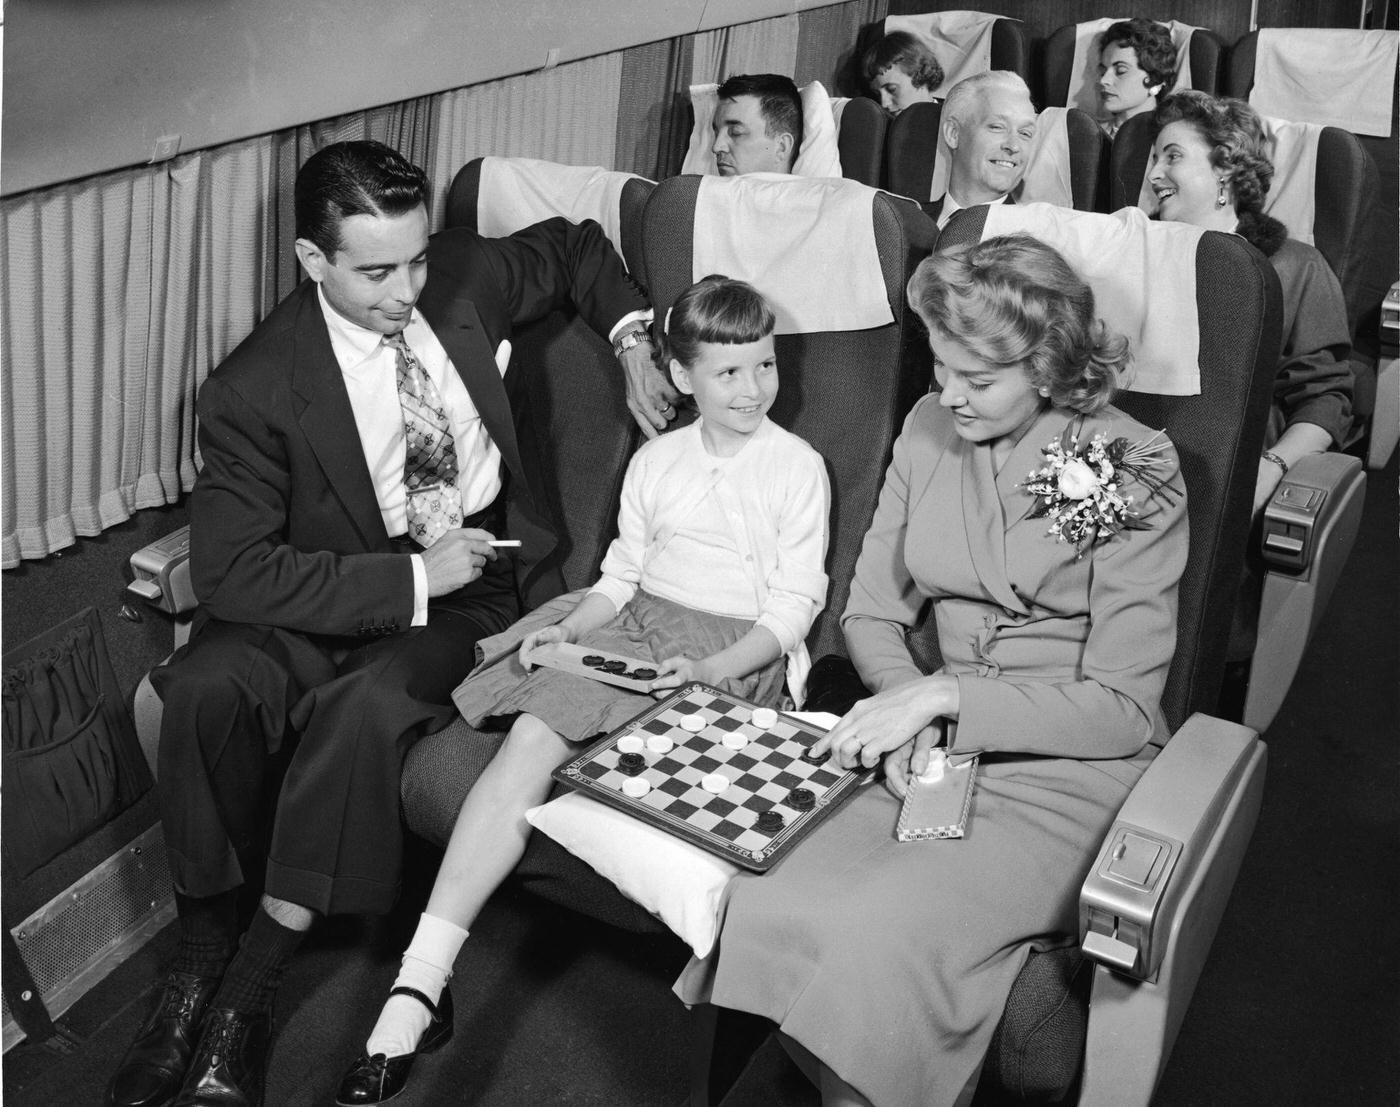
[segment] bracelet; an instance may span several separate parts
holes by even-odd
[[[1289,466],[1285,460],[1274,452],[1266,450],[1262,454],[1262,459],[1270,462],[1276,465],[1282,470],[1282,474],[1286,476],[1289,470]]]

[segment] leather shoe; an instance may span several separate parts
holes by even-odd
[[[437,1050],[451,1039],[454,1029],[454,1012],[451,991],[445,986],[436,1006],[421,992],[411,987],[402,986],[391,989],[390,995],[408,995],[422,1003],[433,1017],[416,1050],[390,1058],[383,1054],[361,1055],[345,1073],[337,1093],[336,1102],[340,1107],[357,1107],[385,1102],[400,1093],[406,1085],[412,1065],[418,1055]]]
[[[196,1046],[205,1012],[219,984],[219,979],[180,972],[171,972],[153,1010],[143,1023],[107,1088],[106,1107],[168,1107],[180,1089]]]
[[[270,1014],[250,1016],[224,1008],[211,1008],[207,1013],[197,1049],[174,1107],[262,1107],[266,1061],[272,1029]]]

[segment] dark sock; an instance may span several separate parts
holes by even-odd
[[[239,930],[236,911],[237,892],[232,890],[212,897],[191,897],[175,892],[175,898],[180,925],[179,946],[172,966],[172,970],[204,977],[219,977],[237,950]]]
[[[304,937],[305,932],[291,929],[278,923],[261,906],[255,914],[212,1002],[213,1007],[231,1009],[246,1016],[257,1016],[270,1012],[275,995],[288,963]]]

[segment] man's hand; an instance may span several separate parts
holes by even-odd
[[[487,561],[497,558],[497,551],[488,544],[495,536],[481,529],[458,528],[447,532],[421,554],[425,571],[430,598],[448,594],[479,578]]]
[[[621,352],[620,358],[625,374],[626,398],[627,405],[637,423],[648,438],[654,437],[676,417],[676,407],[680,394],[656,366],[652,358],[652,345],[648,342],[641,342]]]

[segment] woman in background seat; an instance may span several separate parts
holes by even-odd
[[[1104,33],[1100,45],[1098,89],[1103,108],[1108,117],[1099,123],[1109,138],[1114,138],[1126,119],[1154,111],[1163,92],[1171,88],[1176,77],[1177,53],[1168,28],[1164,25],[1141,17],[1112,24]]]
[[[882,766],[887,786],[860,790],[778,866],[760,877],[742,872],[732,883],[716,950],[688,965],[676,987],[682,999],[750,1011],[776,1021],[784,1044],[822,1090],[823,1105],[935,1106],[968,1102],[1009,993],[1031,949],[1071,944],[1077,928],[1077,891],[1126,795],[1169,735],[1159,702],[1175,647],[1177,586],[1187,555],[1187,522],[1175,453],[1168,440],[1108,405],[1128,358],[1127,342],[1095,317],[1093,293],[1056,251],[1028,236],[1016,234],[924,260],[909,283],[909,301],[927,325],[941,392],[922,398],[905,422],[859,559],[842,623],[852,660],[873,697],[860,701],[820,743],[844,768]],[[909,779],[945,758],[963,762],[980,753],[966,835],[960,839],[899,842],[894,836]],[[908,636],[927,614],[936,624],[942,667],[926,675],[913,659]],[[1110,471],[1092,460],[1100,447],[1119,459]]]
[[[1253,503],[1256,514],[1266,504],[1288,468],[1305,456],[1341,446],[1350,427],[1353,378],[1349,360],[1350,344],[1345,301],[1338,281],[1324,257],[1314,248],[1289,237],[1287,227],[1262,211],[1274,172],[1260,118],[1247,102],[1185,89],[1165,99],[1157,111],[1154,163],[1147,177],[1159,203],[1159,218],[1239,234],[1269,258],[1282,283],[1284,315],[1281,359]]]

